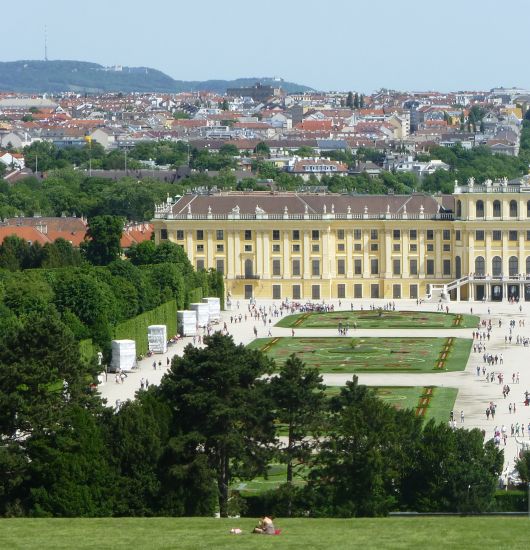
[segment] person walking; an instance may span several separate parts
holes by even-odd
[[[464,412],[465,411],[461,410],[461,414],[460,416],[462,425],[464,422]]]

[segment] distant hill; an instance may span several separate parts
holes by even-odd
[[[122,92],[157,92],[208,91],[223,93],[230,87],[250,86],[259,81],[264,84],[280,85],[286,92],[311,91],[310,87],[271,78],[243,78],[234,80],[183,81],[174,79],[162,72],[155,69],[144,67],[122,67],[121,70],[108,69],[101,65],[95,63],[75,61],[33,61],[0,62],[0,91],[9,91],[25,93],[56,93],[68,91],[85,93]]]

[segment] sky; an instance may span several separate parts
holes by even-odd
[[[483,90],[502,85],[530,88],[530,72],[526,61],[530,46],[530,35],[524,26],[530,2],[526,0],[302,0],[269,0],[262,2],[247,0],[148,0],[92,0],[83,3],[70,0],[26,0],[22,10],[13,5],[2,25],[0,61],[44,58],[44,27],[47,26],[48,58],[90,61],[105,65],[146,66],[161,70],[178,80],[231,79],[241,77],[279,77],[320,90],[355,91],[370,93],[381,88],[401,90]]]

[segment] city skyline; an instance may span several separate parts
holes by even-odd
[[[242,77],[279,77],[321,90],[356,90],[368,93],[381,88],[409,90],[484,90],[499,86],[530,87],[530,77],[523,75],[511,52],[524,51],[530,44],[530,39],[522,33],[515,33],[512,25],[499,23],[498,6],[491,0],[461,2],[446,0],[436,9],[424,6],[419,0],[405,0],[398,5],[380,0],[367,6],[335,0],[328,2],[326,12],[315,0],[308,0],[303,7],[272,1],[265,13],[238,0],[223,6],[208,0],[202,2],[200,14],[194,7],[176,5],[164,0],[153,0],[146,11],[141,3],[117,1],[111,4],[96,0],[91,3],[92,11],[82,16],[83,28],[66,0],[52,0],[45,5],[29,1],[30,17],[15,10],[10,15],[11,25],[5,28],[2,61],[45,58],[45,29],[47,29],[47,58],[90,61],[106,65],[145,66],[160,70],[179,80],[232,79]],[[512,16],[525,6],[522,0],[510,2],[508,15]],[[21,41],[19,35],[22,27],[33,39]]]

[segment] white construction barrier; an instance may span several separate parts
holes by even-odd
[[[167,353],[167,329],[166,325],[152,325],[148,327],[148,340],[149,350],[154,353]]]
[[[130,371],[136,367],[136,344],[134,340],[112,340],[111,345],[112,356],[110,368],[111,372],[122,371]]]
[[[209,303],[190,303],[190,309],[196,311],[196,324],[200,327],[204,327],[208,325],[209,321]]]
[[[221,315],[220,298],[216,297],[207,297],[202,299],[202,303],[207,303],[209,307],[209,318],[210,322],[217,322],[221,320]]]
[[[197,331],[197,312],[189,310],[183,310],[177,312],[178,333],[182,336],[194,336]]]

